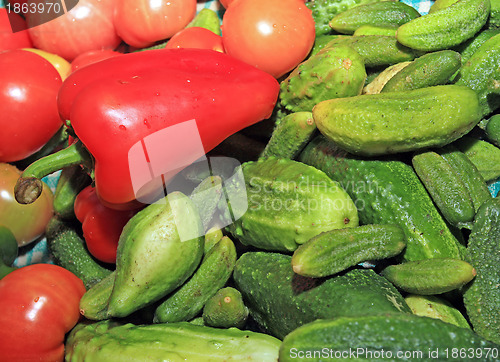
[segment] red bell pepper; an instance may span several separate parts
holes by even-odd
[[[119,238],[123,228],[128,221],[136,212],[132,210],[114,210],[103,205],[98,198],[94,187],[88,186],[77,195],[74,205],[75,216],[82,224],[83,235],[89,252],[97,259],[106,263],[116,263],[116,254]]]
[[[275,105],[279,91],[279,83],[270,75],[226,54],[206,49],[162,49],[141,52],[112,58],[84,67],[70,75],[61,88],[58,101],[60,114],[65,119],[70,119],[74,132],[93,157],[95,184],[98,196],[106,205],[115,208],[129,208],[139,200],[150,200],[149,195],[159,191],[175,173],[201,157],[229,136],[242,129],[270,116]],[[72,161],[64,163],[53,154],[49,158],[39,160],[26,169],[18,185],[17,199],[24,203],[39,186],[24,178],[43,176],[58,167],[77,162],[73,156],[69,157]],[[76,143],[69,152],[84,153]]]
[[[13,271],[0,280],[0,361],[63,361],[64,355],[64,342],[65,334],[71,330],[80,319],[79,302],[85,291],[84,283],[73,274],[62,267],[50,264],[34,264]]]

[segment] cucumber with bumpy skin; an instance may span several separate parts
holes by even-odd
[[[486,182],[495,181],[500,175],[500,148],[484,140],[481,140],[473,137],[465,136],[455,141],[453,145],[463,152],[477,168]]]
[[[115,280],[115,272],[113,272],[95,284],[83,295],[80,301],[80,313],[88,319],[93,320],[103,320],[108,319],[107,310],[108,302],[112,292]]]
[[[392,257],[400,254],[406,245],[404,231],[398,225],[364,225],[354,228],[334,230],[317,235],[295,250],[292,259],[292,266],[295,273],[309,277],[322,277],[335,274],[364,261],[379,260]]]
[[[397,26],[381,26],[363,25],[358,28],[354,31],[353,36],[373,35],[386,36],[395,36],[397,30]]]
[[[433,51],[447,49],[457,45],[473,37],[486,23],[490,10],[490,0],[460,0],[455,3],[439,11],[434,12],[415,19],[399,27],[396,36],[397,40],[402,44],[410,48],[423,51]]]
[[[440,294],[460,288],[472,280],[476,275],[476,271],[472,265],[462,260],[452,259],[442,259],[435,258],[403,263],[386,267],[381,274],[399,288],[407,292],[420,295],[429,295]]]
[[[212,298],[207,301],[203,309],[203,321],[208,326],[223,328],[231,328],[229,327],[243,328],[247,320],[249,312],[243,301],[242,295],[237,289],[230,287],[220,289]]]
[[[471,328],[465,317],[463,316],[461,312],[445,299],[435,296],[425,296],[411,294],[405,297],[405,300],[412,310],[413,314],[442,320],[443,321],[464,328]]]
[[[500,146],[500,114],[499,114],[492,116],[488,121],[485,128],[486,137],[487,137],[489,141],[490,141],[497,146]]]
[[[455,237],[433,203],[431,199],[412,167],[400,161],[388,159],[383,160],[359,158],[347,153],[323,136],[318,136],[301,153],[299,160],[324,171],[333,179],[339,182],[350,195],[357,206],[361,224],[386,224],[391,223],[398,224],[405,232],[407,243],[403,256],[405,260],[416,260],[430,258],[442,257],[461,258],[465,249]]]

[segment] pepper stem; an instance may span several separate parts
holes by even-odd
[[[78,139],[75,143],[64,149],[39,159],[28,166],[18,180],[14,190],[17,202],[21,204],[30,204],[37,200],[42,192],[43,188],[42,178],[54,172],[66,167],[74,165],[82,165],[91,169],[92,164],[92,160],[91,156],[84,146]]]

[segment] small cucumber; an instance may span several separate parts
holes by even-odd
[[[446,220],[452,225],[457,227],[461,227],[473,220],[475,215],[475,210],[473,201],[466,186],[458,174],[450,164],[440,155],[432,151],[428,151],[414,155],[412,161],[413,166],[417,174]]]
[[[126,361],[176,361],[209,362],[232,360],[267,362],[276,362],[281,341],[271,336],[261,333],[240,330],[236,328],[224,329],[196,325],[186,322],[145,325],[123,324],[110,321],[103,321],[90,324],[78,324],[69,334],[66,344],[65,358],[66,362],[95,361],[117,362]]]
[[[354,228],[334,230],[322,233],[314,237],[298,248],[294,253],[291,261],[294,272],[300,275],[310,277],[321,277],[335,274],[364,261],[379,260],[399,255],[406,245],[404,232],[398,225],[365,225]]]
[[[77,232],[66,223],[54,217],[48,224],[47,240],[48,248],[56,264],[70,271],[83,281],[87,290],[111,273],[111,271],[100,265],[91,255],[87,249],[84,241]]]
[[[314,106],[319,102],[328,99],[354,96],[360,94],[365,83],[366,75],[364,60],[353,48],[346,45],[340,45],[333,47],[326,47],[297,66],[280,85],[280,104],[291,112],[311,111]]]
[[[497,146],[500,147],[500,114],[498,114],[491,117],[486,124],[485,133],[488,140]]]
[[[317,129],[312,116],[312,112],[296,112],[285,116],[275,128],[269,141],[260,157],[264,158],[271,157],[294,159],[307,143]]]
[[[487,25],[489,29],[499,29],[500,27],[500,0],[490,0],[491,4],[490,14]]]
[[[223,328],[231,328],[229,327],[243,328],[247,320],[249,314],[249,310],[245,305],[241,294],[238,290],[231,287],[227,287],[220,290],[211,298],[208,300],[203,309],[203,321],[208,326]]]
[[[388,67],[381,72],[369,83],[365,86],[362,93],[365,94],[377,94],[381,92],[387,82],[395,75],[411,63],[410,61],[406,61],[408,62],[403,62],[392,65]]]
[[[247,211],[227,228],[242,244],[254,246],[261,249],[288,252],[293,251],[300,245],[319,233],[329,230],[357,226],[358,222],[357,210],[352,200],[339,184],[331,180],[324,172],[300,162],[287,159],[268,158],[242,164],[241,168],[246,183],[240,183],[237,179],[232,182],[226,182],[226,187],[234,193],[244,192],[247,196],[244,205],[240,205],[236,199],[230,206],[237,215],[239,207]]]
[[[460,52],[462,65],[466,63],[471,57],[487,40],[496,35],[500,33],[500,29],[486,29],[481,31],[472,38],[456,47],[456,51]]]
[[[473,37],[486,23],[490,10],[490,0],[460,0],[455,3],[441,10],[420,17],[400,26],[397,31],[396,38],[402,44],[410,48],[423,51],[433,51],[447,49],[457,45]]]
[[[333,99],[318,103],[313,110],[313,116],[318,128],[321,133],[347,151],[358,155],[371,156],[410,151],[435,146],[444,146],[469,132],[481,119],[478,97],[474,91],[467,87],[452,85],[443,85],[406,91],[359,95],[354,97]]]
[[[395,25],[400,26],[420,16],[419,12],[414,8],[402,2],[394,1],[381,1],[379,2],[365,4],[349,9],[336,15],[329,23],[331,28],[340,33],[345,34],[352,34],[360,27],[364,25],[383,26]]]
[[[373,67],[386,66],[406,61],[410,61],[423,54],[421,52],[404,46],[398,42],[394,36],[367,35],[363,36],[338,36],[326,44],[325,44],[323,48],[331,46],[347,45],[353,48],[356,52],[362,56],[366,67]]]
[[[500,34],[497,34],[487,40],[475,51],[467,62],[463,64],[459,71],[458,79],[455,84],[468,86],[478,94],[483,118],[500,107],[500,67],[497,65],[500,64]]]
[[[221,35],[221,25],[220,20],[218,14],[214,10],[207,8],[202,8],[196,15],[192,20],[186,27],[202,27],[209,30],[218,35]]]
[[[205,235],[204,240],[204,255],[208,254],[208,253],[223,237],[224,236],[222,230],[218,228],[214,227],[213,227],[209,229]]]
[[[471,328],[466,319],[458,309],[457,309],[450,303],[444,299],[434,296],[424,296],[411,294],[405,297],[406,302],[415,315],[439,319],[443,321],[463,328]]]
[[[440,10],[442,10],[457,2],[459,0],[436,0],[431,6],[428,13],[430,14]]]
[[[464,303],[474,331],[485,338],[500,344],[500,320],[498,317],[500,314],[500,244],[500,198],[497,197],[484,203],[478,211],[472,231],[469,238],[468,249],[470,256],[470,261],[477,271],[477,276],[467,288],[464,294]]]
[[[306,2],[306,6],[311,10],[313,18],[315,22],[316,37],[334,32],[329,25],[330,20],[336,15],[351,8],[358,6],[362,4],[375,2],[381,0],[340,0],[336,1],[326,0],[312,0]]]
[[[358,28],[354,31],[353,36],[373,35],[386,36],[393,36],[395,37],[398,26],[379,26],[367,25],[363,25]]]
[[[76,197],[81,190],[91,183],[91,179],[79,164],[74,166],[68,167],[63,169],[59,178],[54,195],[53,205],[55,214],[62,219],[70,219],[75,217],[74,210],[74,204]]]
[[[500,177],[500,149],[492,144],[486,141],[467,136],[464,136],[453,143],[457,148],[465,154],[477,168],[486,182],[494,181]]]
[[[205,303],[221,288],[226,284],[233,270],[236,260],[236,250],[232,241],[227,237],[223,237],[208,253],[202,261],[200,266],[189,280],[173,293],[168,296],[156,309],[154,317],[154,323],[176,322],[187,321],[197,316],[202,310]]]
[[[465,154],[452,145],[448,145],[435,151],[442,156],[451,166],[458,175],[466,187],[473,202],[475,213],[484,202],[492,198],[491,194],[484,179],[479,171],[476,167]]]
[[[446,84],[450,78],[461,66],[461,59],[459,53],[451,50],[444,50],[426,54],[414,60],[412,63],[396,74],[387,82],[381,92],[389,92],[410,90]]]
[[[204,247],[202,222],[194,203],[186,196],[180,192],[172,192],[161,202],[150,205],[133,216],[125,226],[120,237],[118,244],[115,281],[113,289],[108,305],[108,315],[114,317],[124,317],[146,306],[159,300],[180,286],[194,273],[202,258]]]
[[[403,360],[416,361],[498,361],[498,345],[488,341],[468,329],[458,327],[435,319],[408,314],[382,315],[355,317],[345,317],[327,320],[319,320],[300,327],[291,333],[284,339],[280,349],[279,362],[308,361],[323,361],[337,359],[354,361],[375,361],[382,360],[399,361]],[[468,354],[464,357],[459,355],[460,351],[477,351],[470,359]],[[452,350],[457,353],[452,358]],[[476,358],[481,353],[481,358]]]
[[[82,297],[80,301],[80,313],[88,319],[93,320],[101,320],[108,319],[107,310],[109,299],[111,295],[115,280],[115,272],[113,272],[91,287]]]
[[[401,290],[418,295],[429,295],[440,294],[460,288],[472,280],[476,276],[476,271],[472,265],[462,260],[445,258],[445,259],[434,258],[387,266],[384,270],[380,273]]]

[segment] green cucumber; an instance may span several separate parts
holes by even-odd
[[[500,29],[486,29],[481,31],[475,36],[469,40],[463,43],[456,47],[456,50],[461,54],[461,60],[462,64],[466,64],[471,57],[487,40],[496,35],[500,33]]]
[[[82,168],[80,165],[75,165],[63,169],[60,175],[54,195],[53,204],[55,214],[62,219],[70,219],[75,217],[74,210],[74,204],[77,194],[91,183],[91,178]]]
[[[490,15],[488,19],[488,23],[487,24],[488,28],[493,29],[499,29],[500,27],[500,0],[490,0],[491,4]]]
[[[385,313],[410,313],[411,311],[398,291],[384,278],[378,275],[372,269],[354,269],[344,274],[324,279],[311,278],[303,277],[294,273],[291,264],[291,257],[284,254],[264,252],[247,252],[238,259],[233,274],[233,278],[237,289],[242,293],[244,301],[250,311],[250,316],[267,332],[281,339],[301,325],[319,319],[329,319],[343,316],[366,315]]]
[[[221,35],[221,24],[220,19],[216,11],[208,8],[202,8],[196,15],[186,27],[186,28],[191,27],[202,27],[209,30],[218,35]]]
[[[184,361],[203,362],[233,360],[266,362],[277,361],[279,348],[281,341],[271,336],[256,332],[239,330],[235,328],[223,329],[195,325],[187,322],[157,324],[147,325],[121,324],[109,321],[103,321],[91,324],[78,324],[69,334],[66,344],[65,361],[70,362],[84,361],[89,362],[97,361],[118,362],[125,361]]]
[[[231,287],[225,287],[227,288],[220,289],[213,297],[208,300],[203,309],[203,320],[205,325],[214,327],[225,328],[235,327],[238,328],[243,328],[247,320],[249,314],[249,310],[245,305],[241,294],[238,290]]]
[[[177,290],[171,294],[156,308],[154,318],[154,323],[176,322],[187,321],[197,316],[203,309],[204,304],[221,288],[226,284],[230,277],[236,261],[236,250],[232,241],[227,237],[223,237],[208,253],[204,258],[199,267],[191,278]]]
[[[364,225],[354,228],[334,230],[322,233],[314,237],[298,248],[294,253],[291,261],[294,272],[300,275],[310,277],[321,277],[335,274],[364,261],[379,260],[392,257],[400,254],[406,245],[404,232],[398,225]]]
[[[461,66],[461,59],[459,53],[451,50],[444,50],[426,54],[416,59],[409,65],[393,76],[385,85],[381,92],[389,92],[410,90],[446,84],[450,78]]]
[[[230,206],[234,214],[243,215],[228,227],[228,231],[243,244],[253,246],[261,249],[288,252],[292,251],[315,235],[328,230],[358,226],[357,210],[353,202],[339,184],[333,181],[323,172],[299,162],[287,159],[268,158],[253,162],[242,163],[241,169],[246,183],[241,183],[237,180],[226,182],[226,188],[233,194],[246,193],[246,198],[234,199]]]
[[[326,47],[297,66],[280,85],[280,104],[291,112],[311,111],[316,104],[321,101],[334,98],[348,97],[360,94],[364,85],[366,77],[366,72],[363,58],[351,47],[343,45],[332,47]]]
[[[48,248],[56,264],[70,271],[82,280],[87,290],[109,275],[112,272],[100,265],[92,256],[87,249],[83,238],[68,224],[54,217],[48,224],[47,241]]]
[[[224,236],[222,230],[216,227],[213,227],[208,230],[207,231],[204,237],[204,255],[208,254],[208,253],[223,237]]]
[[[421,16],[416,9],[402,2],[394,1],[381,1],[379,2],[364,4],[337,14],[329,23],[331,28],[340,33],[347,34],[352,34],[360,27],[364,25],[383,26],[395,25],[399,26]]]
[[[486,182],[494,181],[500,177],[500,149],[489,142],[468,136],[464,136],[453,143],[458,149],[464,153],[477,168]]]
[[[483,117],[488,115],[500,108],[500,68],[498,65],[500,62],[500,34],[497,34],[487,40],[475,51],[467,62],[463,64],[459,71],[458,79],[455,84],[468,86],[478,94],[480,104]]]
[[[397,31],[396,38],[402,44],[410,48],[423,51],[433,51],[447,49],[462,43],[471,38],[486,24],[490,10],[490,0],[460,0],[455,3],[443,9],[420,17],[400,26]]]
[[[397,224],[405,231],[407,246],[403,255],[405,260],[416,260],[430,258],[460,258],[463,253],[463,248],[437,210],[426,190],[411,167],[401,161],[391,160],[363,159],[348,154],[322,136],[317,136],[301,153],[299,160],[324,171],[333,179],[339,182],[352,198],[357,206],[361,224]]]
[[[264,158],[271,157],[285,158],[294,159],[307,143],[317,129],[312,116],[312,112],[295,112],[284,117],[278,125],[274,129],[271,137],[260,157]]]
[[[387,82],[400,71],[412,62],[408,61],[407,62],[403,62],[392,65],[386,68],[381,72],[369,83],[365,86],[362,93],[365,94],[377,94],[381,92]]]
[[[457,2],[459,0],[436,0],[431,6],[428,13],[430,14],[440,10],[442,10]]]
[[[397,29],[397,26],[379,26],[367,25],[363,25],[358,28],[354,31],[353,36],[373,35],[386,36],[393,36],[395,37]]]
[[[338,36],[331,40],[327,44],[323,45],[323,48],[343,45],[351,46],[356,52],[362,56],[366,67],[373,67],[386,66],[406,61],[410,61],[423,54],[421,52],[404,46],[398,42],[394,36],[368,35],[363,36]]]
[[[279,362],[304,361],[323,361],[331,359],[367,361],[385,360],[398,361],[402,360],[417,361],[498,361],[498,352],[499,346],[480,337],[470,330],[449,324],[435,319],[408,314],[397,314],[338,318],[330,320],[319,320],[300,327],[291,333],[284,339],[280,349]]]
[[[97,283],[92,286],[82,297],[80,301],[80,313],[86,318],[92,320],[103,320],[109,318],[107,312],[108,304],[113,288],[115,280],[115,272],[113,272]]]
[[[485,133],[488,140],[497,146],[500,147],[500,114],[498,114],[491,117],[486,124]]]
[[[492,198],[491,194],[484,179],[479,171],[476,167],[465,154],[452,145],[448,145],[440,149],[436,150],[451,166],[458,175],[466,187],[473,203],[475,212],[477,212],[480,206],[486,201]]]
[[[108,315],[112,317],[124,317],[162,298],[184,283],[194,272],[201,260],[204,248],[203,233],[203,227],[198,211],[189,197],[179,192],[170,193],[162,202],[150,205],[133,216],[125,226],[120,237],[118,244],[115,281],[113,289],[108,305]]]
[[[498,317],[500,314],[500,233],[500,198],[497,197],[484,203],[479,210],[469,239],[468,248],[471,263],[476,268],[477,276],[468,287],[464,294],[464,303],[474,331],[485,338],[500,344],[500,320]]]
[[[428,317],[442,320],[442,321],[464,328],[471,328],[463,314],[449,302],[445,299],[434,296],[426,296],[410,294],[404,299],[415,315]]]
[[[362,4],[375,2],[381,0],[340,0],[336,1],[326,0],[313,0],[306,2],[306,6],[311,10],[313,18],[315,22],[316,37],[331,33],[332,33],[332,29],[329,25],[330,20],[336,15],[351,8],[353,8]]]
[[[443,146],[454,141],[470,131],[481,119],[480,107],[476,93],[468,87],[452,85],[443,85],[406,91],[392,92],[377,94],[366,94],[354,97],[333,99],[321,102],[314,107],[313,116],[319,131],[328,138],[336,143],[347,151],[356,154],[370,156],[411,151],[434,146],[438,147]]]
[[[475,215],[475,211],[473,201],[466,186],[458,174],[454,169],[442,156],[432,150],[414,155],[412,159],[412,163],[415,171],[426,188],[434,202],[445,218],[451,225],[458,227],[462,227],[473,220]]]
[[[381,274],[399,288],[407,292],[420,295],[430,295],[441,294],[453,290],[458,289],[472,280],[476,275],[476,271],[472,265],[462,260],[445,258],[443,259],[434,258],[432,259],[421,260],[392,265],[386,267]]]

